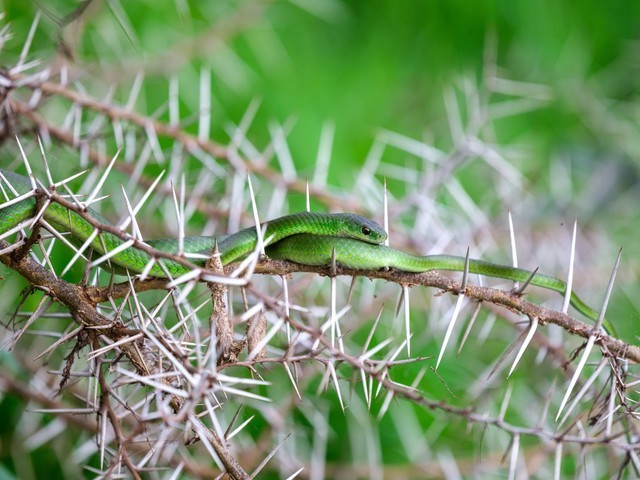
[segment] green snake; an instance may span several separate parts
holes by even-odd
[[[366,270],[394,269],[410,272],[422,272],[434,270],[465,271],[466,257],[443,255],[417,256],[383,245],[387,237],[385,230],[375,222],[356,214],[299,212],[262,223],[267,254],[270,258],[287,260],[305,265],[315,266],[330,265],[334,259],[337,264],[351,269]],[[255,250],[258,239],[255,226],[230,235],[211,237],[184,237],[183,242],[183,253],[193,256],[192,263],[202,266],[216,244],[220,253],[222,265],[226,265],[245,257]],[[37,202],[33,196],[18,201],[14,199],[33,190],[29,180],[23,176],[0,169],[0,230],[1,235],[37,214]],[[122,250],[108,259],[113,269],[124,269],[137,275],[145,271],[150,276],[174,278],[189,272],[189,267],[167,258],[155,259],[147,252],[133,246]],[[513,267],[472,259],[468,259],[468,272],[476,274],[526,283],[564,294],[567,286],[563,280]],[[42,217],[57,230],[70,233],[77,243],[82,244],[94,233],[94,227],[79,214],[55,202],[50,202]],[[103,255],[121,246],[125,241],[112,233],[102,232],[89,243],[91,248]],[[165,253],[177,254],[179,250],[179,242],[176,238],[145,241],[151,247]],[[577,311],[595,322],[599,314],[572,292],[569,302]],[[109,225],[97,212],[87,208],[87,213],[99,223]],[[608,332],[616,332],[606,319],[602,324]],[[14,188],[8,188],[6,181]]]

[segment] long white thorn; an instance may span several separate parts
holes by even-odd
[[[409,289],[408,285],[403,285],[404,309],[405,331],[405,339],[407,351],[407,356],[410,357],[410,340],[411,336],[410,325],[410,296]]]
[[[615,406],[616,392],[616,377],[612,375],[611,380],[611,387],[609,396],[608,409],[606,420],[605,436],[610,437],[612,432],[613,414],[616,408]]]
[[[595,343],[596,337],[592,335],[589,338],[580,360],[568,387],[566,391],[555,419],[556,423],[561,414],[584,367],[586,363],[588,357]]]
[[[83,170],[73,175],[55,183],[53,183],[53,187],[55,188],[59,188],[59,187],[64,185],[85,174],[89,171],[87,170]]]
[[[117,247],[112,250],[108,251],[103,255],[96,260],[92,262],[89,267],[92,268],[98,266],[121,252],[135,244],[135,240],[129,239]]]
[[[123,185],[121,184],[122,193],[124,198],[128,214],[128,218],[130,219],[130,223],[132,223],[132,234],[133,238],[143,241],[143,237],[138,225],[135,215]]]
[[[289,366],[289,363],[285,361],[284,363],[283,361],[283,365],[288,376],[296,393],[297,397],[301,400],[302,400],[302,398],[296,382],[293,376]]]
[[[258,241],[262,246],[260,252],[261,256],[265,254],[264,248],[264,244],[263,233],[260,224],[257,205],[250,175],[247,175],[247,179],[253,213],[255,226],[256,226],[256,233]]]
[[[384,180],[383,199],[383,225],[384,229],[387,234],[387,238],[384,242],[385,247],[390,245],[389,218],[388,211],[388,197],[387,180],[385,176]]]
[[[33,359],[35,361],[52,351],[63,343],[76,336],[82,330],[85,328],[83,324],[72,331],[58,339],[58,340],[44,350]]]
[[[27,156],[17,135],[16,136],[16,141],[17,141],[23,162],[27,171],[27,175],[30,181],[33,190],[37,189],[37,185]]]
[[[132,336],[127,336],[118,341],[92,351],[89,355],[86,356],[87,360],[91,360],[116,348],[122,345],[134,342],[144,336],[141,332],[137,334]]]
[[[53,300],[46,296],[42,297],[37,307],[22,327],[14,335],[6,344],[2,345],[2,348],[11,351],[15,346],[19,340],[22,336],[34,322],[41,318],[44,313],[46,312],[53,302]]]
[[[460,293],[456,302],[451,320],[450,320],[441,348],[436,364],[436,369],[438,368],[442,358],[451,336],[453,329],[458,317],[465,297],[462,293]]]
[[[474,325],[482,306],[482,302],[478,302],[475,307],[468,324],[463,335],[462,339],[458,348],[457,354],[459,355],[466,342],[469,335]]]
[[[367,405],[370,410],[370,391],[368,387],[367,378],[365,371],[363,368],[359,368],[361,380],[362,385],[364,398]]]
[[[335,131],[335,123],[331,122],[325,122],[322,129],[320,141],[313,178],[313,185],[322,188],[326,187],[327,180]]]
[[[345,408],[342,396],[335,368],[333,364],[333,362],[329,362],[327,366],[328,369],[329,367],[331,378],[335,386],[336,391],[342,411],[343,411],[344,414]]]
[[[516,367],[534,335],[537,329],[539,322],[538,317],[533,317],[531,321],[530,327],[528,333],[523,341],[509,372],[507,376],[508,378],[512,374]]]
[[[377,316],[364,344],[360,355],[364,355],[365,353],[368,349],[371,341],[379,323],[382,314],[383,308],[385,306],[382,306],[379,311]]]
[[[297,174],[290,150],[286,140],[286,134],[285,127],[281,125],[272,124],[268,127],[273,140],[273,145],[276,156],[281,169],[282,175],[285,180],[292,180],[296,178]]]
[[[88,248],[99,233],[99,230],[95,229],[83,243],[81,247],[77,250],[71,260],[66,266],[63,270],[60,275],[61,276],[65,275],[80,257],[83,256],[84,251]]]
[[[73,251],[76,252],[78,251],[77,247],[68,240],[50,224],[45,220],[41,219],[39,223],[55,237],[59,240],[65,245]]]
[[[180,248],[180,252],[184,253],[185,226],[186,222],[185,210],[186,198],[186,185],[184,172],[181,176],[180,197],[180,215],[179,232],[179,236],[181,244]]]
[[[31,225],[31,223],[32,219],[30,218],[20,223],[19,224],[7,231],[2,234],[0,234],[0,240],[2,240],[8,237],[24,228],[26,228]]]
[[[138,71],[135,77],[125,108],[126,111],[132,111],[134,110],[137,99],[142,87],[144,79],[144,75],[142,71]]]
[[[164,175],[167,170],[163,170],[154,181],[151,186],[147,189],[141,199],[137,203],[133,210],[134,215],[137,215],[150,196],[153,192]],[[127,216],[120,226],[118,227],[123,230],[128,226],[131,221],[131,217]]]
[[[168,289],[174,288],[178,286],[191,281],[199,277],[202,272],[200,268],[195,268],[197,269],[190,270],[169,282],[166,287]],[[212,279],[209,281],[217,281]]]
[[[513,391],[513,384],[509,383],[499,410],[498,419],[503,422],[507,411]]]
[[[100,417],[100,442],[99,440],[100,448],[100,468],[103,469],[104,467],[107,442],[106,435],[107,435],[107,431],[108,415],[103,411],[107,409],[104,405],[101,410],[102,410]]]
[[[87,199],[85,203],[87,205],[91,204],[97,196],[105,182],[110,172],[122,149],[122,147],[120,147],[108,165],[106,169],[100,179],[98,183],[93,190]]]
[[[600,329],[605,316],[606,311],[610,297],[612,293],[614,283],[617,273],[621,259],[622,249],[620,249],[613,269],[611,275],[610,279],[608,283],[607,288],[603,302],[603,305],[600,311],[596,325],[596,329]]]
[[[3,185],[6,185],[11,192],[14,197],[19,196],[18,192],[17,191],[14,187],[2,173],[0,170],[0,178],[3,182],[0,182],[0,189],[1,189],[6,200],[8,199],[8,195],[4,189]],[[35,192],[31,192],[31,196],[35,194]]]
[[[15,204],[20,202],[28,198],[35,196],[35,192],[31,189],[30,191],[24,194],[18,196],[1,204],[0,205],[0,210],[1,210]]]
[[[230,440],[244,429],[255,417],[255,415],[250,416],[250,417],[237,427],[226,435],[226,440],[228,441]]]
[[[24,240],[17,241],[19,242],[14,243],[3,249],[0,249],[0,255],[4,255],[16,250],[26,243]]]
[[[175,73],[170,76],[169,83],[169,122],[172,127],[178,127],[180,119],[179,106],[179,81],[178,77]]]
[[[602,358],[598,366],[573,399],[572,401],[566,409],[566,411],[563,417],[558,424],[556,428],[560,428],[564,423],[573,410],[579,402],[589,390],[591,386],[596,380],[607,364],[606,358]]]
[[[288,318],[290,315],[290,303],[289,296],[288,281],[286,276],[282,274],[283,297],[285,312],[285,316]],[[291,345],[291,327],[289,322],[286,323],[287,343]]]
[[[574,265],[576,245],[577,227],[577,219],[574,221],[573,230],[571,248],[570,252],[569,267],[567,279],[566,284],[566,289],[563,302],[562,313],[567,313],[571,298],[572,289],[574,274]]]
[[[171,185],[173,199],[175,212],[179,230],[178,241],[178,250],[177,254],[181,256],[184,252],[184,226],[180,204],[177,197],[175,186],[172,180]]]
[[[372,357],[373,356],[388,345],[388,344],[392,342],[394,340],[391,338],[387,338],[377,345],[371,349],[367,351],[362,353],[358,358],[362,361],[364,361]]]
[[[208,438],[209,432],[196,415],[192,414],[189,420],[209,454],[216,464],[218,468],[224,471],[224,467],[221,460],[215,451]]]
[[[562,479],[561,474],[562,456],[563,444],[561,441],[556,444],[555,452],[554,473],[554,480],[558,480]]]
[[[20,71],[26,60],[26,58],[31,47],[34,36],[40,19],[41,11],[38,9],[36,12],[27,37],[25,41],[18,61],[15,67],[14,66],[11,70],[16,72]]]
[[[508,217],[510,236],[511,249],[512,257],[512,264],[514,268],[518,268],[518,261],[516,243],[514,227],[512,217],[510,209],[508,213]],[[518,289],[520,283],[515,280],[513,289]]]
[[[39,148],[45,169],[45,171],[50,186],[54,184],[49,166],[46,158],[46,154],[44,148],[40,135],[37,135],[37,139]]]
[[[515,434],[512,441],[512,445],[510,458],[509,473],[509,477],[508,475],[509,480],[514,480],[516,477],[516,471],[517,463],[519,452],[520,438],[519,434]]]
[[[208,68],[202,68],[200,76],[200,97],[199,114],[198,137],[200,141],[208,140],[210,135],[211,111],[211,70]]]

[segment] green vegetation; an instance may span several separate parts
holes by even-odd
[[[640,2],[473,1],[427,2],[353,1],[154,1],[30,2],[7,0],[2,5],[13,37],[2,46],[2,68],[16,66],[38,9],[42,9],[26,61],[39,61],[25,76],[51,69],[50,81],[61,85],[60,68],[65,65],[69,91],[119,109],[140,89],[129,109],[143,119],[169,124],[175,122],[173,110],[179,109],[177,132],[199,136],[209,108],[202,86],[210,95],[210,128],[201,135],[250,163],[260,216],[272,217],[305,209],[304,189],[289,187],[294,179],[312,182],[311,210],[340,210],[345,203],[382,222],[382,184],[388,185],[392,245],[421,253],[463,255],[468,245],[473,256],[500,263],[510,263],[508,213],[512,213],[521,267],[565,278],[574,219],[578,221],[575,289],[593,308],[600,308],[618,249],[623,247],[622,262],[607,313],[623,340],[635,345],[640,331],[639,152]],[[386,386],[368,409],[359,371],[348,362],[336,363],[345,413],[323,364],[299,364],[301,399],[297,397],[286,371],[277,363],[259,366],[259,375],[272,384],[250,390],[273,400],[271,404],[236,397],[219,418],[229,422],[241,402],[246,403],[234,428],[254,414],[256,418],[232,441],[239,461],[251,471],[286,435],[292,435],[259,478],[285,478],[304,465],[303,478],[437,478],[457,469],[463,476],[506,475],[515,439],[520,443],[515,470],[540,479],[553,477],[556,443],[543,435],[511,432],[398,395],[386,405]],[[505,396],[505,422],[534,429],[549,397],[552,401],[543,428],[552,433],[558,425],[553,421],[573,371],[562,368],[583,340],[553,326],[542,326],[511,378],[506,378],[516,352],[497,362],[519,338],[518,318],[485,303],[460,355],[455,355],[474,307],[466,304],[436,375],[434,358],[392,367],[392,380],[417,387],[425,399],[499,418]],[[159,134],[154,141],[141,125],[83,104],[81,117],[70,115],[74,102],[60,93],[45,92],[37,111],[51,125],[77,132],[107,160],[125,145],[102,193],[112,196],[98,207],[113,224],[125,217],[121,183],[132,200],[146,190],[127,166],[152,180],[165,169],[179,192],[182,173],[188,195],[197,195],[210,210],[194,205],[187,222],[187,234],[211,233],[253,223],[243,171],[233,169],[224,157],[180,154],[180,163],[172,162],[176,136]],[[96,432],[77,424],[56,430],[59,417],[31,412],[44,407],[0,378],[0,413],[6,420],[0,429],[0,474],[39,479],[46,472],[59,476],[95,475],[83,465],[103,470],[93,439]],[[379,311],[383,312],[371,345],[394,339],[376,358],[384,358],[404,341],[403,308],[397,316],[398,285],[359,280],[342,326],[348,355],[359,355]],[[34,390],[42,382],[53,392],[61,377],[45,372],[63,370],[67,354],[78,356],[76,370],[87,368],[88,346],[78,354],[71,343],[32,363],[54,340],[36,332],[68,332],[76,328],[48,318],[35,326],[0,363],[6,371]],[[411,355],[437,357],[457,296],[433,299],[435,289],[411,288]],[[605,478],[622,470],[622,479],[640,475],[636,461],[625,449],[597,444],[588,448],[566,441],[560,475]],[[606,367],[565,425],[573,436],[602,434],[611,384]],[[316,328],[327,320],[330,292],[328,279],[301,275],[289,282],[292,301],[311,310],[291,314],[293,319]],[[44,295],[36,292],[21,305],[24,279],[0,266],[2,345],[26,319],[11,319],[13,311],[35,311]],[[13,135],[17,133],[40,180],[45,178],[31,120],[15,112],[12,131],[4,131],[0,167],[24,171]],[[88,167],[96,176],[105,170],[83,159],[79,147],[54,138],[46,147],[48,162],[57,180]],[[169,189],[143,210],[142,234],[149,238],[178,235]],[[216,469],[202,443],[176,447],[176,456]],[[612,427],[632,444],[636,420],[621,407]],[[59,273],[74,254],[58,244],[50,256]],[[559,311],[562,302],[535,289],[526,298]],[[156,314],[173,327],[186,313],[167,305]],[[582,387],[601,359],[597,346],[573,393]],[[258,282],[259,291],[283,298],[277,278]],[[275,357],[287,348],[287,335],[281,331],[269,344]],[[149,311],[165,300],[162,292],[140,294]],[[350,280],[338,281],[338,310],[345,306]],[[207,300],[208,290],[201,286],[190,297],[193,308]],[[36,89],[20,87],[12,96],[27,103]],[[62,403],[82,408],[72,391],[56,398]],[[83,272],[80,263],[64,279],[78,284]],[[235,291],[232,306],[236,313],[243,312],[243,297]],[[251,377],[244,367],[231,367],[224,374]],[[624,398],[632,409],[637,395],[629,389]],[[171,473],[146,473],[144,478],[169,478]],[[84,187],[82,178],[70,184],[76,193]],[[96,415],[85,415],[81,420],[95,426]],[[326,176],[318,165],[329,158]],[[187,468],[186,474],[198,479],[197,469]],[[37,438],[55,432],[42,445]],[[121,143],[116,121],[126,134]]]

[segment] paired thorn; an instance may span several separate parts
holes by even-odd
[[[619,267],[622,251],[622,249],[620,249],[608,283],[603,304],[598,317],[594,331],[590,336],[585,347],[577,367],[566,391],[555,419],[556,423],[557,422],[574,388],[598,337],[597,333],[601,327],[612,291],[616,275]]]

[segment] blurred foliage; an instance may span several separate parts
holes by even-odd
[[[488,174],[475,165],[462,167],[455,174],[478,204],[501,210],[503,217],[509,209],[540,228],[553,228],[578,216],[581,225],[608,234],[611,249],[585,253],[583,260],[600,268],[611,265],[618,245],[623,245],[626,262],[618,280],[620,301],[612,305],[612,317],[630,320],[619,328],[629,340],[639,333],[637,276],[640,251],[638,213],[639,187],[638,82],[640,71],[640,1],[585,2],[457,0],[446,2],[335,1],[216,1],[156,0],[88,2],[78,21],[69,22],[69,16],[85,2],[5,0],[5,21],[11,22],[14,40],[4,47],[2,65],[11,65],[19,55],[38,8],[43,11],[29,58],[51,63],[56,56],[67,56],[72,66],[70,73],[93,87],[91,94],[99,98],[111,86],[117,86],[116,97],[125,102],[137,75],[144,71],[143,91],[136,108],[165,117],[170,77],[175,74],[180,82],[180,105],[182,118],[197,118],[201,69],[212,69],[212,139],[227,139],[229,122],[238,123],[252,101],[260,101],[250,139],[261,146],[270,140],[269,126],[277,122],[294,125],[287,139],[299,176],[312,175],[321,133],[328,123],[336,125],[328,182],[349,189],[380,128],[399,133],[448,151],[454,143],[445,96],[454,94],[463,105],[466,81],[479,85],[488,96],[494,76],[531,85],[536,108],[525,107],[520,114],[507,103],[512,98],[504,89],[491,93],[492,107],[508,106],[504,118],[491,123],[494,142],[518,150],[513,160],[526,178],[528,193],[536,199],[536,211],[520,211],[518,205],[502,205],[496,191],[484,188],[483,176]],[[351,455],[346,421],[336,420],[328,457],[337,463]],[[471,382],[480,372],[456,362],[443,367],[442,377],[460,376]],[[396,424],[387,417],[378,426],[384,445],[399,445],[401,433],[393,431]],[[9,424],[0,429],[2,461],[12,456]],[[383,461],[391,463],[408,461],[402,448],[384,450]],[[15,401],[5,397],[0,409],[13,424],[17,415]],[[431,411],[419,413],[425,430],[435,423]],[[387,160],[403,165],[405,153],[390,150]],[[461,439],[462,456],[474,457],[473,448]],[[57,465],[38,449],[39,465]],[[446,396],[444,386],[435,384],[432,389]],[[605,291],[600,277],[593,291]],[[416,375],[412,368],[407,368],[407,382]],[[186,129],[198,132],[196,122]],[[330,415],[343,415],[333,407]],[[505,347],[496,341],[496,352]]]

